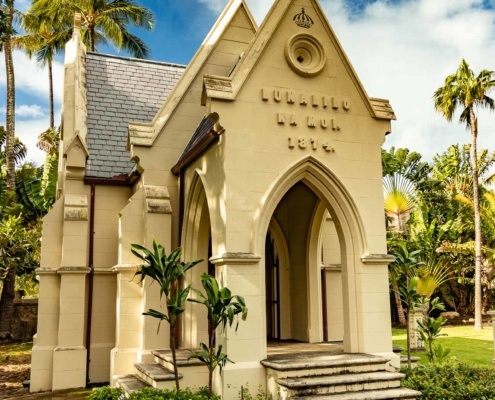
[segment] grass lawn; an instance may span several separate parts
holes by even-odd
[[[28,393],[28,389],[22,387],[22,381],[29,379],[32,343],[12,343],[10,344],[4,344],[0,345],[0,398],[19,397]]]
[[[456,357],[458,360],[472,363],[483,366],[492,366],[492,360],[494,357],[493,332],[491,327],[486,327],[480,331],[475,331],[472,326],[447,326],[442,329],[442,333],[448,335],[437,339],[437,343],[441,343],[443,347],[451,350],[449,357]],[[406,354],[406,329],[393,329],[393,344],[404,348],[403,354]],[[414,352],[413,350],[412,355],[420,357],[420,362],[424,364],[428,362],[425,352]]]

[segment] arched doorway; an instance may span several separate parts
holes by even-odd
[[[209,208],[204,184],[199,173],[196,173],[191,181],[186,202],[182,233],[183,259],[188,261],[201,259],[203,261],[187,272],[183,283],[199,289],[202,287],[201,282],[201,274],[206,273],[215,276],[215,269],[213,264],[209,260],[212,254],[212,238]],[[201,342],[208,343],[208,330],[206,313],[203,306],[199,304],[187,301],[185,311],[182,316],[180,341],[180,346],[186,348],[197,348]],[[197,297],[196,293],[191,293],[192,298]]]
[[[339,244],[342,272],[343,336],[344,352],[360,352],[360,341],[357,333],[360,329],[362,316],[357,312],[356,291],[356,271],[361,268],[360,259],[361,255],[366,253],[365,235],[360,216],[351,197],[340,180],[320,162],[309,155],[288,168],[271,186],[264,197],[256,220],[254,236],[264,240],[255,245],[254,250],[264,254],[266,239],[270,224],[273,218],[282,226],[280,215],[286,213],[285,224],[292,224],[291,232],[285,229],[284,234],[290,259],[290,304],[281,303],[280,312],[282,316],[284,308],[290,307],[291,322],[290,338],[306,342],[317,342],[323,340],[323,329],[321,283],[321,249],[320,240],[322,223],[327,210],[332,219]]]

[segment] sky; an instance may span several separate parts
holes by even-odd
[[[422,154],[428,162],[435,154],[444,152],[450,144],[470,142],[470,136],[465,127],[456,121],[449,123],[433,109],[432,93],[443,84],[445,77],[455,71],[464,57],[477,75],[482,69],[495,70],[495,0],[320,0],[320,4],[364,86],[369,96],[389,99],[398,118],[392,124],[392,132],[387,138],[384,147],[405,147]],[[138,3],[152,10],[155,15],[156,23],[153,32],[135,31],[151,47],[151,59],[183,64],[188,63],[226,4],[228,0],[137,0]],[[16,134],[28,147],[28,160],[42,164],[45,154],[35,147],[37,135],[48,127],[48,93],[47,72],[36,66],[36,62],[27,58],[23,53],[16,51],[14,57],[16,80]],[[495,149],[495,114],[479,111],[479,148]],[[60,56],[54,64],[56,123],[60,121],[63,81],[63,60]],[[245,0],[259,25],[274,1],[268,0]],[[5,67],[3,60],[0,64],[0,124],[5,124]],[[22,11],[29,7],[30,0],[16,0],[16,7]],[[118,54],[113,48],[104,48],[101,52]]]

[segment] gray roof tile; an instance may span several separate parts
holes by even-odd
[[[88,148],[90,155],[86,168],[86,176],[91,177],[108,178],[125,173],[129,173],[134,166],[126,149],[129,122],[149,122],[156,114],[176,84],[184,70],[185,66],[159,62],[120,57],[88,52],[86,62],[87,76]]]

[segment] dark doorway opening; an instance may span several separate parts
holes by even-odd
[[[280,340],[280,288],[279,277],[280,273],[279,268],[279,258],[275,248],[274,241],[270,234],[267,234],[265,245],[265,263],[266,307],[266,314],[267,338],[270,340]]]

